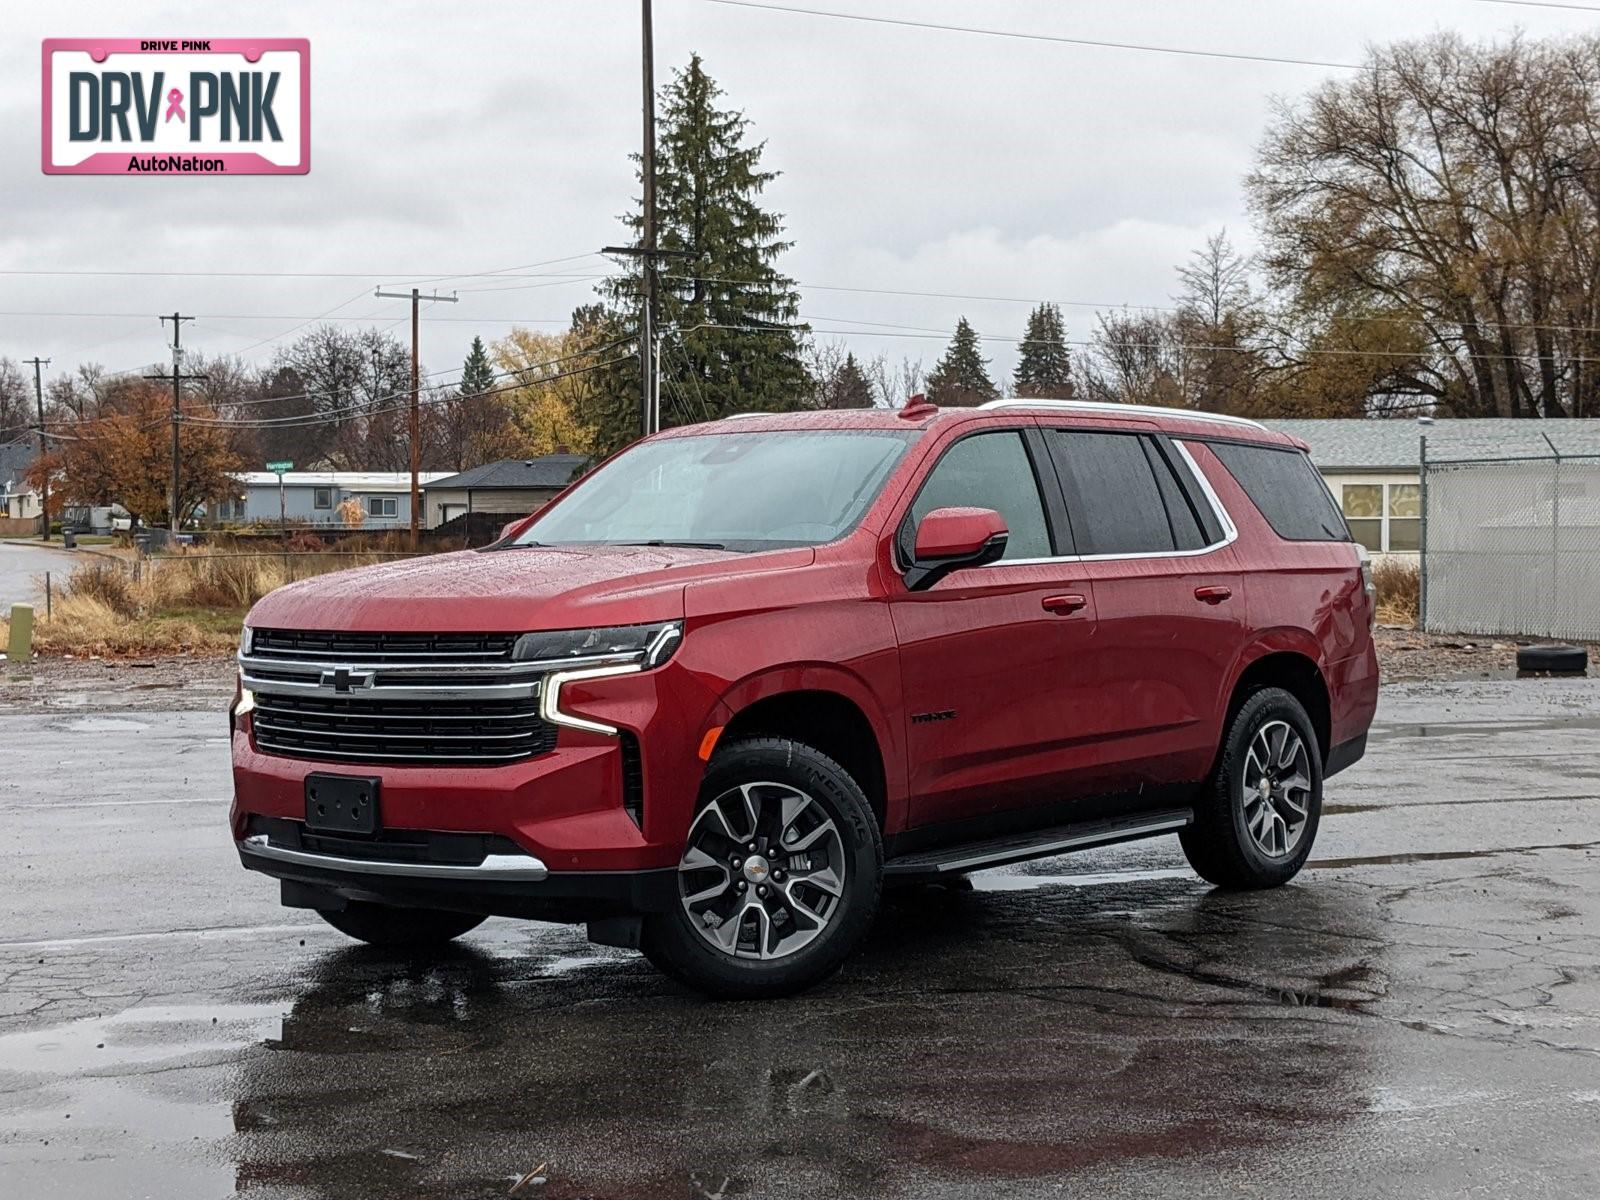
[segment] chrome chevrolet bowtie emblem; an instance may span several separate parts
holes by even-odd
[[[373,677],[369,672],[352,672],[348,667],[341,667],[324,671],[320,674],[319,685],[341,693],[348,693],[354,688],[366,688],[371,686]]]

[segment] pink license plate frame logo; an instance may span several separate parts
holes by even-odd
[[[51,38],[42,42],[41,168],[46,175],[306,175],[310,168],[310,47],[305,38],[213,38],[207,39]],[[66,92],[72,72],[93,73],[96,69],[131,73],[152,62],[169,70],[176,61],[192,65],[195,70],[252,73],[259,64],[296,65],[297,79],[288,80],[282,95],[270,93],[273,100],[289,99],[287,119],[256,123],[279,133],[279,139],[257,141],[258,148],[218,149],[214,136],[202,145],[179,143],[195,105],[187,70],[176,72],[150,95],[130,96],[125,111],[129,132],[141,134],[153,124],[155,137],[117,140],[115,147],[81,152],[82,141],[69,137]],[[217,101],[215,92],[201,104]]]

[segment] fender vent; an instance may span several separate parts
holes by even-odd
[[[620,744],[623,793],[623,806],[630,817],[642,831],[643,825],[643,778],[641,752],[637,737],[631,732],[624,730],[618,734]]]

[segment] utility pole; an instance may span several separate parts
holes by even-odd
[[[454,293],[446,297],[437,293],[422,297],[416,287],[410,289],[412,342],[411,367],[411,393],[409,419],[411,492],[410,509],[410,547],[414,551],[419,548],[420,489],[419,484],[420,458],[419,347],[419,301],[425,299],[434,302],[457,302],[458,298]],[[405,299],[406,293],[376,291],[374,296]]]
[[[653,73],[653,23],[652,0],[641,0],[641,24],[643,116],[641,167],[643,208],[641,238],[644,265],[641,343],[644,366],[642,390],[643,408],[642,435],[647,436],[659,429],[658,385],[659,365],[656,326],[656,274],[655,127],[655,103]]]
[[[48,541],[50,534],[49,485],[48,471],[42,462],[47,454],[46,431],[42,394],[41,368],[52,361],[48,358],[42,359],[37,356],[30,360],[23,360],[34,366],[38,429],[39,451],[41,463],[41,540]]]
[[[175,541],[181,527],[180,454],[181,384],[187,380],[204,380],[205,374],[184,374],[181,369],[183,354],[181,343],[181,330],[183,322],[195,320],[193,316],[185,316],[176,311],[169,316],[160,316],[163,329],[168,319],[174,323],[174,338],[172,346],[173,364],[170,379],[172,387],[171,430],[171,471],[169,501],[169,533]],[[170,377],[162,375],[145,375],[146,379],[164,381]]]
[[[663,251],[657,248],[657,219],[655,189],[655,94],[653,64],[653,27],[652,0],[641,0],[643,113],[641,157],[642,203],[641,243],[635,247],[604,247],[602,253],[640,258],[641,265],[640,359],[641,363],[641,436],[648,436],[660,429],[660,408],[659,404],[658,261],[664,257],[693,258],[692,251]]]

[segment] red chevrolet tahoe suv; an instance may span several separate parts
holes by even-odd
[[[1222,888],[1274,887],[1304,864],[1318,827],[1324,779],[1361,757],[1377,697],[1372,590],[1364,559],[1301,444],[1242,418],[1117,405],[1010,400],[946,411],[919,400],[901,410],[750,415],[660,433],[611,458],[489,547],[338,573],[284,587],[261,600],[247,618],[232,722],[233,834],[244,866],[281,879],[283,904],[314,909],[342,932],[381,946],[439,945],[494,915],[586,923],[591,940],[640,949],[665,972],[711,994],[752,997],[796,991],[833,971],[866,934],[884,887],[1173,832],[1197,873]]]

